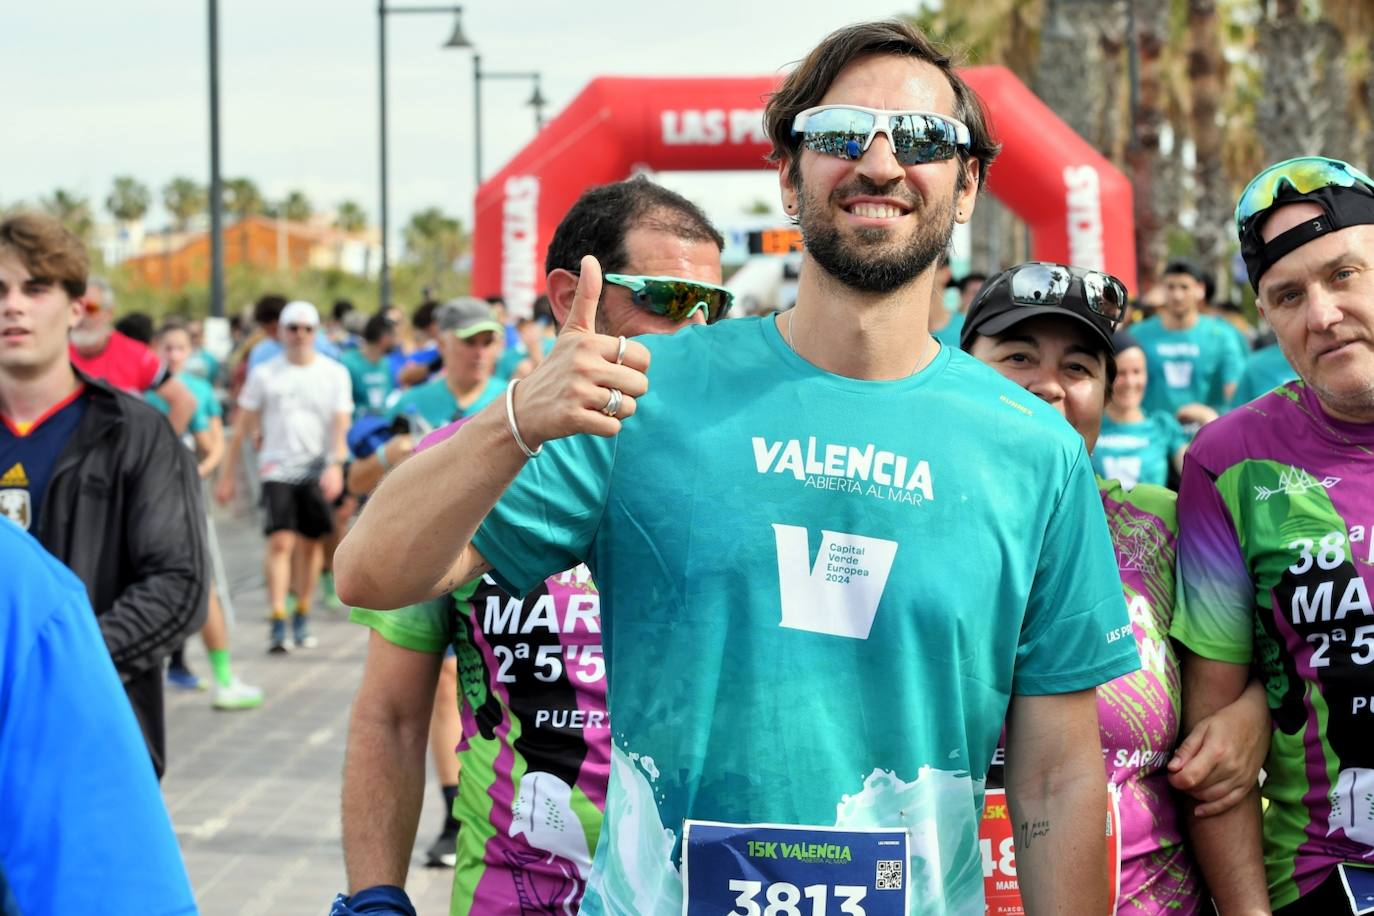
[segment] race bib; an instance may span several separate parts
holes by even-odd
[[[1024,908],[1020,897],[1014,850],[1014,834],[1004,789],[988,789],[985,793],[984,813],[980,825],[980,844],[982,852],[987,916],[1023,916]],[[1105,824],[1105,837],[1111,886],[1109,914],[1116,913],[1120,889],[1120,812],[1118,787],[1109,784],[1109,804]]]
[[[905,916],[908,905],[908,836],[903,828],[856,830],[839,828],[774,825],[739,825],[690,820],[685,823],[683,843],[683,916]]]
[[[1374,914],[1374,869],[1342,863],[1338,868],[1353,916],[1366,916],[1366,914]]]

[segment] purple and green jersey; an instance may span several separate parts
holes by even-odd
[[[1179,500],[1181,602],[1170,634],[1202,658],[1257,667],[1265,683],[1273,730],[1262,793],[1268,801],[1263,830],[1265,863],[1272,905],[1288,905],[1326,879],[1338,862],[1374,862],[1374,743],[1369,740],[1374,708],[1374,548],[1369,535],[1374,522],[1374,425],[1346,423],[1329,418],[1310,389],[1294,380],[1205,427],[1187,452]]]
[[[352,619],[378,631],[390,643],[416,651],[439,654],[452,645],[457,657],[463,736],[457,750],[462,772],[452,814],[461,822],[450,914],[576,914],[584,891],[601,826],[610,764],[609,726],[605,698],[605,668],[600,635],[599,596],[585,566],[551,578],[523,599],[513,598],[485,577],[444,598],[392,612],[353,611]]]
[[[1119,481],[1098,479],[1098,483],[1116,554],[1122,585],[1142,668],[1097,688],[1100,731],[1108,781],[1118,794],[1121,827],[1120,892],[1117,913],[1121,916],[1156,916],[1163,913],[1185,916],[1198,912],[1201,904],[1200,879],[1193,859],[1186,851],[1166,768],[1178,738],[1180,701],[1180,665],[1167,635],[1175,604],[1175,563],[1178,533],[1174,492],[1144,483],[1126,491]]]

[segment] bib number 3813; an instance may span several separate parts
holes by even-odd
[[[775,825],[739,825],[689,820],[685,825],[683,847],[684,916],[904,916],[907,910],[908,841],[903,829],[848,830],[839,828]]]

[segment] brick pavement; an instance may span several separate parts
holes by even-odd
[[[338,614],[316,611],[314,628],[321,646],[282,657],[266,655],[266,600],[261,571],[263,543],[256,519],[244,511],[216,515],[238,620],[232,636],[236,674],[266,691],[265,704],[255,711],[215,712],[206,693],[167,692],[169,767],[162,786],[202,914],[212,916],[323,914],[344,883],[339,820],[341,773],[349,708],[362,671],[367,633]],[[423,868],[423,852],[440,824],[441,798],[430,779],[407,888],[421,916],[446,913],[453,872]],[[208,675],[209,665],[198,637],[187,644],[188,663],[198,674]]]

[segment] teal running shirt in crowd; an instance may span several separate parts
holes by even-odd
[[[1147,413],[1144,420],[1134,423],[1119,423],[1104,413],[1100,434],[1092,455],[1093,468],[1100,477],[1118,481],[1128,490],[1140,482],[1162,486],[1166,484],[1171,457],[1189,442],[1189,435],[1170,413]]]
[[[80,580],[8,519],[0,516],[0,551],[6,573],[0,576],[0,826],[0,865],[19,912],[27,916],[62,916],[99,913],[114,916],[170,916],[198,912],[189,881],[142,736]]]
[[[939,342],[953,349],[957,349],[960,344],[960,338],[965,322],[965,315],[956,312],[951,314],[948,323],[942,328],[931,333]]]
[[[1166,330],[1160,317],[1155,316],[1130,326],[1130,331],[1145,351],[1147,366],[1147,383],[1142,407],[1147,413],[1159,411],[1174,415],[1180,407],[1192,403],[1203,403],[1220,412],[1228,406],[1225,387],[1240,380],[1246,354],[1241,347],[1241,335],[1223,320],[1201,314],[1192,328],[1185,330]]]
[[[1311,389],[1294,380],[1203,428],[1186,453],[1179,499],[1179,570],[1182,598],[1170,634],[1202,658],[1258,668],[1266,687],[1273,731],[1261,794],[1269,801],[1263,820],[1264,856],[1271,902],[1275,909],[1292,903],[1327,879],[1339,862],[1370,862],[1374,857],[1374,744],[1370,739],[1370,699],[1374,689],[1374,467],[1374,424],[1353,424],[1329,418]]]
[[[192,393],[196,405],[187,428],[187,433],[192,434],[208,430],[212,418],[222,416],[222,407],[211,385],[200,377],[183,372],[176,376]],[[165,415],[169,414],[170,406],[155,390],[144,393],[144,399],[152,406]]]
[[[391,418],[413,413],[423,419],[430,429],[437,429],[460,417],[478,412],[493,400],[504,395],[506,381],[493,375],[476,401],[465,409],[460,408],[444,377],[440,376],[406,390],[386,411],[386,417]]]
[[[474,537],[474,544],[512,594],[525,594],[553,574],[586,560],[600,588],[613,752],[605,820],[582,913],[678,916],[684,911],[677,850],[684,820],[907,829],[912,914],[983,914],[983,860],[977,836],[984,782],[1012,694],[1052,694],[1090,689],[1139,666],[1098,492],[1081,439],[1053,409],[960,351],[943,346],[927,369],[907,379],[871,383],[828,374],[797,357],[770,318],[734,320],[638,340],[652,351],[651,388],[616,438],[578,436],[546,443],[542,455],[528,463]]]
[[[1278,346],[1272,344],[1256,351],[1249,356],[1245,364],[1241,379],[1232,401],[1233,406],[1239,406],[1262,396],[1280,385],[1296,379],[1297,375]]]
[[[361,348],[344,351],[340,357],[340,361],[348,371],[352,384],[352,395],[355,407],[354,419],[367,415],[380,416],[386,412],[386,402],[394,387],[390,362],[385,354],[375,362],[369,361]]]

